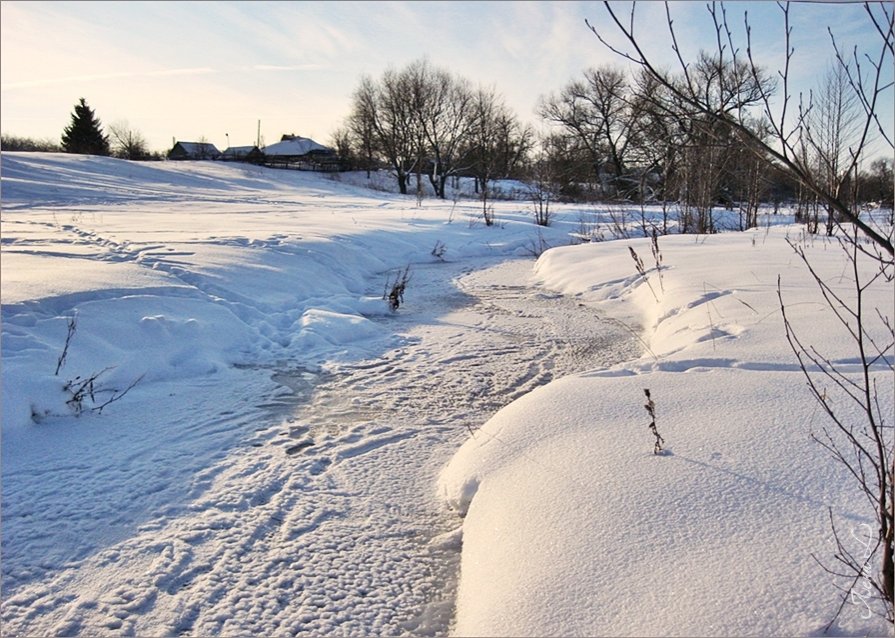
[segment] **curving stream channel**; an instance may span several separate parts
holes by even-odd
[[[640,355],[640,347],[632,334],[571,299],[539,289],[532,282],[532,260],[510,260],[471,271],[469,265],[439,263],[414,266],[405,304],[394,316],[384,319],[399,338],[395,347],[368,359],[331,367],[317,376],[300,369],[278,369],[273,378],[283,385],[282,410],[301,404],[270,441],[315,479],[295,505],[317,513],[301,540],[309,560],[300,566],[301,577],[337,594],[340,600],[314,602],[313,586],[298,591],[304,622],[293,630],[312,633],[445,635],[452,617],[460,549],[459,519],[443,507],[432,487],[440,469],[467,438],[502,406],[557,377],[614,364]],[[327,507],[328,497],[315,502],[317,490],[346,495],[336,507]]]
[[[61,568],[24,563],[15,570],[21,585],[3,601],[4,630],[11,635],[333,635],[443,635],[450,630],[459,565],[462,521],[440,501],[433,487],[440,470],[469,436],[504,405],[556,377],[607,366],[639,355],[639,344],[629,332],[570,299],[534,287],[530,260],[423,264],[414,266],[403,306],[393,315],[376,319],[392,337],[348,344],[350,359],[315,371],[299,362],[243,373],[250,382],[218,406],[204,401],[200,386],[189,414],[168,415],[188,444],[181,450],[176,437],[154,456],[162,442],[152,437],[135,467],[151,462],[153,474],[165,479],[166,465],[190,464],[189,436],[213,437],[216,431],[239,432],[240,446],[220,448],[210,463],[162,493],[153,517],[119,534],[112,524],[109,538],[71,539],[72,554]],[[277,383],[259,406],[256,387],[272,388],[269,376]],[[95,506],[113,507],[117,497],[113,491]],[[53,551],[52,537],[28,541]],[[63,524],[52,533],[78,534],[78,528]],[[115,484],[115,467],[99,479]]]

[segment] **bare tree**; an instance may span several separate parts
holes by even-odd
[[[465,156],[475,178],[482,202],[482,212],[484,221],[487,226],[493,225],[495,221],[493,206],[489,206],[489,183],[496,178],[509,176],[522,161],[530,149],[533,136],[531,128],[520,124],[517,118],[493,88],[481,88],[476,92],[472,109],[472,121]]]
[[[495,221],[493,209],[488,207],[489,183],[497,171],[498,159],[498,139],[497,121],[502,116],[503,106],[494,90],[480,89],[476,94],[473,106],[473,121],[467,154],[481,196],[483,219],[487,227],[493,225]]]
[[[532,204],[532,211],[535,223],[540,226],[549,226],[552,218],[551,203],[555,200],[560,181],[557,174],[556,165],[548,154],[549,144],[542,139],[537,154],[532,158],[525,181],[528,188],[529,198]]]
[[[847,67],[835,62],[830,68],[809,101],[811,109],[803,115],[804,125],[801,131],[805,149],[803,156],[806,167],[814,167],[816,181],[829,192],[844,200],[848,199],[846,189],[853,176],[845,170],[856,171],[858,166],[850,160],[851,150],[860,139],[861,131],[860,120],[861,110],[858,98],[849,84]],[[836,223],[836,213],[832,206],[826,204],[827,215],[826,234],[832,236]]]
[[[738,208],[740,221],[738,230],[744,230],[757,227],[759,207],[768,192],[770,170],[766,163],[749,150],[741,145],[736,145],[732,151],[731,171],[730,180],[731,192]]]
[[[357,162],[353,136],[349,128],[345,127],[340,127],[331,134],[330,141],[330,145],[336,152],[343,166],[349,167],[353,168]]]
[[[680,160],[678,165],[681,209],[679,222],[681,232],[712,233],[716,230],[713,213],[715,205],[719,198],[722,176],[727,167],[730,155],[729,129],[713,121],[694,118],[691,122],[687,143],[682,147]]]
[[[801,246],[791,245],[807,267],[833,314],[854,345],[859,370],[856,375],[849,366],[824,354],[798,334],[791,321],[778,282],[778,294],[787,339],[798,360],[811,393],[832,423],[832,427],[820,427],[820,433],[812,433],[812,438],[848,469],[862,495],[873,510],[876,520],[876,538],[868,538],[868,550],[860,556],[842,542],[831,513],[830,517],[836,543],[835,567],[829,567],[819,560],[820,565],[831,574],[846,579],[842,604],[828,626],[834,622],[859,582],[868,583],[872,591],[867,593],[879,600],[889,621],[894,623],[893,604],[895,565],[893,558],[893,535],[895,531],[895,495],[891,492],[895,486],[895,446],[891,410],[881,397],[879,384],[887,372],[894,373],[895,324],[889,308],[869,307],[866,293],[874,285],[886,285],[890,291],[895,279],[895,265],[883,256],[879,246],[865,247],[856,229],[852,235],[844,234],[837,238],[847,258],[847,276],[854,286],[854,296],[849,298],[837,292],[831,283],[815,270]],[[856,405],[863,418],[857,420],[846,417],[848,404]],[[874,572],[869,564],[874,556],[878,557],[878,571]]]
[[[406,194],[408,178],[415,173],[417,194],[421,195],[423,173],[427,176],[437,196],[444,198],[448,178],[462,170],[465,166],[460,162],[462,146],[466,143],[472,123],[473,94],[467,81],[453,76],[446,71],[432,68],[423,58],[398,71],[389,69],[378,82],[364,77],[354,95],[354,106],[348,125],[357,146],[367,158],[368,168],[373,162],[374,156],[379,156],[386,161],[395,173],[401,194]]]
[[[412,91],[412,87],[406,74],[388,69],[382,77],[379,94],[380,117],[373,120],[373,129],[380,146],[391,163],[396,175],[401,193],[407,195],[407,182],[408,172],[413,166],[419,155],[419,135],[413,110],[408,98]]]
[[[764,129],[746,110],[758,103],[762,94],[774,92],[774,84],[765,71],[757,68],[752,73],[744,63],[701,52],[686,74],[671,78],[678,90],[661,90],[653,93],[651,99],[666,116],[676,120],[680,151],[676,168],[681,208],[680,223],[682,232],[712,233],[716,230],[713,211],[718,202],[732,203],[730,178],[734,170],[732,161],[744,145],[736,131],[725,118],[718,118],[695,109],[678,95],[685,86],[700,98],[714,114],[736,112],[760,137]]]
[[[661,94],[668,92],[649,73],[641,69],[634,81],[633,96],[640,121],[638,126],[636,142],[631,149],[632,163],[640,167],[640,193],[641,203],[652,197],[657,197],[662,204],[662,234],[669,232],[669,204],[680,199],[683,150],[687,144],[687,122],[681,120],[668,107],[673,103]],[[648,191],[648,181],[652,176],[656,176],[655,193]],[[645,226],[645,220],[642,215],[642,222]]]
[[[113,149],[113,154],[117,157],[132,160],[144,160],[148,155],[147,147],[145,139],[140,132],[130,126],[127,121],[121,120],[114,123],[109,126],[110,135]]]
[[[364,77],[353,98],[354,102],[351,124],[355,132],[369,143],[371,151],[380,154],[388,163],[394,172],[401,194],[407,194],[408,171],[417,158],[418,140],[413,113],[408,97],[411,89],[406,78],[396,71],[390,69],[385,72],[380,82],[376,83],[370,77]]]
[[[631,89],[623,73],[618,69],[608,66],[588,69],[584,73],[584,79],[572,81],[561,90],[559,94],[541,98],[537,111],[542,119],[558,125],[575,137],[589,153],[596,181],[603,195],[616,196],[624,187],[624,179],[628,177],[627,152],[640,120],[638,110],[634,107],[637,103],[631,99]]]
[[[472,123],[473,92],[467,80],[453,76],[445,70],[431,68],[426,61],[422,60],[412,64],[406,71],[413,79],[414,92],[413,103],[421,138],[419,145],[421,155],[425,154],[429,165],[429,180],[437,196],[444,200],[447,180],[464,168],[460,160],[462,146],[469,134]]]
[[[204,160],[211,159],[213,145],[211,143],[205,135],[200,135],[196,144],[195,159]]]
[[[398,71],[388,69],[378,82],[364,76],[354,94],[352,113],[347,123],[355,147],[361,148],[369,163],[377,156],[390,165],[396,176],[401,194],[406,194],[410,175],[415,174],[418,200],[422,198],[422,175],[426,175],[436,195],[445,198],[448,179],[463,173],[476,175],[478,187],[499,174],[504,176],[518,169],[530,147],[533,135],[530,128],[521,126],[494,91],[473,91],[468,81],[432,66],[423,58]]]
[[[589,154],[575,137],[563,131],[552,131],[543,135],[538,143],[533,162],[544,164],[543,169],[547,171],[554,184],[556,198],[568,201],[579,201],[587,198],[590,194],[586,188],[592,183],[592,164]]]
[[[375,147],[373,123],[373,107],[375,103],[374,95],[367,93],[371,90],[371,86],[365,86],[365,81],[362,79],[360,88],[355,92],[353,109],[347,123],[347,128],[351,136],[352,145],[359,150],[368,180],[375,163]]]
[[[864,196],[864,201],[871,201],[879,206],[890,210],[890,216],[895,213],[893,209],[895,205],[895,175],[893,175],[893,160],[889,158],[879,158],[870,163],[870,171],[861,175],[862,185]],[[889,223],[895,223],[894,219]]]

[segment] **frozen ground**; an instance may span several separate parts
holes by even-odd
[[[368,189],[362,175],[330,180],[308,174],[211,163],[136,163],[72,155],[2,154],[2,619],[4,635],[288,635],[635,635],[817,634],[835,609],[837,591],[810,555],[830,556],[827,507],[857,536],[871,517],[845,474],[807,438],[822,423],[785,342],[775,295],[777,274],[797,325],[844,366],[854,362],[785,237],[801,243],[830,280],[849,290],[840,252],[821,240],[805,240],[785,216],[768,216],[761,231],[707,237],[660,237],[665,266],[660,283],[645,240],[633,239],[562,248],[574,237],[604,234],[625,218],[637,227],[639,211],[560,207],[550,229],[534,227],[524,201],[495,202],[499,225],[486,229],[474,201],[423,201]],[[833,630],[854,635],[890,631],[854,600]],[[643,387],[652,388],[669,453],[655,458],[643,405]],[[404,306],[392,314],[381,297],[386,282],[411,265]],[[78,416],[65,383],[100,373]],[[891,370],[879,366],[884,413],[892,413]],[[876,307],[892,308],[891,285],[869,292]],[[647,261],[647,278],[636,274],[629,246]],[[76,326],[66,352],[67,326]]]

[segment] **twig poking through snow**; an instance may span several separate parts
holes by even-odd
[[[77,327],[77,313],[68,319],[67,330],[67,334],[62,352],[58,358],[54,376],[57,376],[64,365],[66,360],[70,344]]]
[[[650,430],[655,437],[654,454],[657,455],[663,450],[664,438],[658,433],[655,418],[655,404],[651,398],[650,389],[644,389],[644,392],[648,402],[644,406],[651,418],[651,421],[649,425]]]
[[[437,240],[430,254],[434,257],[440,261],[444,261],[444,255],[446,251],[446,245],[439,240]]]
[[[64,390],[72,395],[66,402],[77,417],[87,410],[101,413],[105,407],[123,397],[141,381],[145,375],[141,375],[131,383],[128,387],[121,391],[109,388],[99,388],[96,383],[100,376],[113,369],[112,365],[92,374],[86,378],[77,376],[64,384]],[[108,394],[109,398],[101,402],[96,398],[101,394]],[[94,405],[87,408],[84,403],[88,400]]]
[[[664,285],[662,273],[662,264],[663,258],[658,243],[658,233],[656,227],[653,226],[651,234],[651,250],[655,261],[657,274],[658,274],[661,291],[664,293]]]
[[[646,270],[642,260],[633,248],[634,247],[628,246],[629,250],[632,257],[635,262],[635,266],[638,273],[642,276],[649,287],[657,303],[659,303],[659,299],[646,273]]]

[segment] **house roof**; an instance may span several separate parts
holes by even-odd
[[[223,150],[223,155],[228,156],[238,156],[247,155],[253,152],[258,150],[256,146],[252,145],[247,146],[229,147],[224,151]]]
[[[262,151],[269,156],[302,156],[307,154],[312,151],[330,151],[330,149],[320,144],[309,138],[295,137],[296,138],[286,140],[266,146]]]
[[[215,155],[220,154],[220,151],[216,148],[214,144],[210,143],[188,142],[178,141],[174,146],[180,146],[182,150],[191,155]]]

